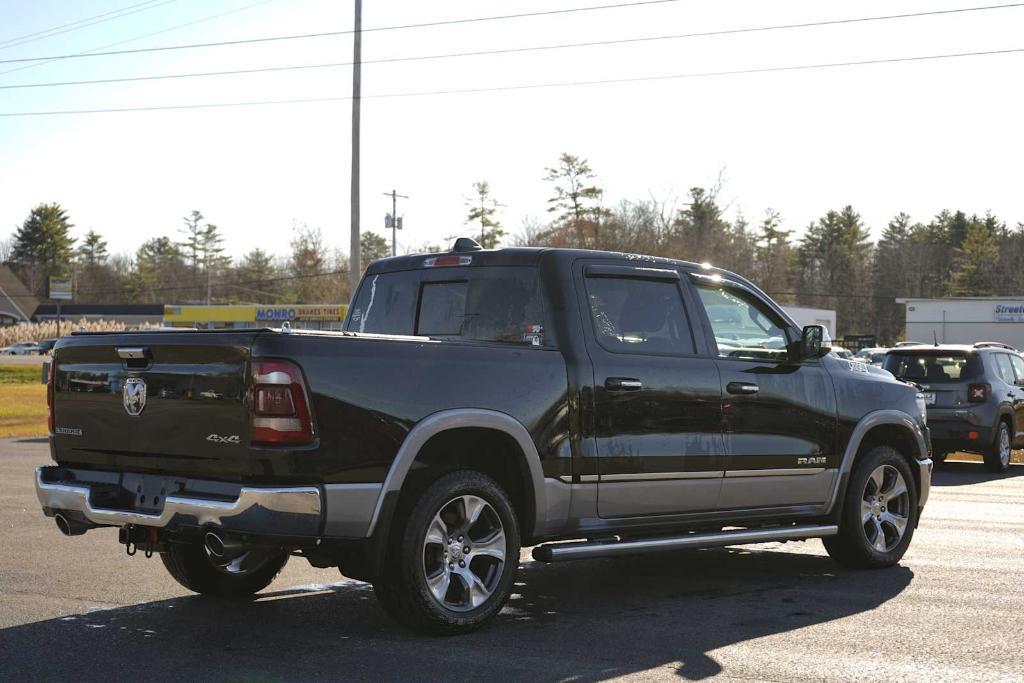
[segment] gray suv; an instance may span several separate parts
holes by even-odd
[[[935,462],[942,462],[948,453],[958,451],[981,453],[988,469],[994,472],[1005,472],[1010,465],[1011,448],[1024,448],[1024,358],[1012,347],[998,342],[980,342],[973,345],[908,346],[889,350],[883,364],[884,368],[900,379],[917,384],[924,394]]]

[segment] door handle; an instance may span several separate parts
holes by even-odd
[[[605,380],[604,385],[607,391],[622,392],[638,391],[643,389],[643,383],[639,380],[632,378],[624,378],[612,377]]]
[[[733,394],[748,395],[757,394],[759,390],[759,386],[756,384],[745,382],[729,382],[726,388],[728,393]]]

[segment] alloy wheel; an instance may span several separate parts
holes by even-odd
[[[882,465],[875,469],[868,478],[862,499],[861,514],[863,530],[870,545],[878,552],[889,552],[899,545],[906,532],[910,517],[910,498],[907,484],[902,474],[893,465]]]
[[[998,451],[1001,465],[1004,469],[1008,467],[1011,455],[1011,447],[1009,431],[1006,427],[1005,423],[1000,423]]]
[[[486,500],[474,495],[463,495],[449,501],[440,507],[428,527],[424,538],[422,551],[424,576],[428,588],[436,601],[445,608],[457,612],[470,611],[483,605],[494,592],[501,578],[506,560],[506,541],[504,528],[497,512]]]

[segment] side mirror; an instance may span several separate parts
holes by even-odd
[[[830,336],[824,326],[820,325],[808,325],[803,328],[801,337],[800,350],[800,357],[803,359],[812,359],[822,357],[830,352],[832,344]]]

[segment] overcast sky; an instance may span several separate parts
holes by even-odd
[[[755,222],[771,206],[797,231],[829,209],[852,203],[877,235],[896,211],[924,220],[946,206],[981,213],[989,209],[1012,224],[1024,220],[1023,153],[1024,53],[931,61],[650,82],[363,100],[362,228],[381,232],[390,201],[381,194],[393,188],[406,195],[400,249],[442,243],[444,237],[467,232],[464,203],[474,180],[486,179],[505,208],[501,219],[515,233],[526,215],[546,219],[544,170],[566,151],[589,159],[610,204],[625,198],[682,196],[691,185],[710,185],[725,168],[723,200]],[[132,252],[148,237],[175,233],[186,213],[197,208],[224,231],[233,255],[257,246],[285,254],[293,223],[320,227],[331,244],[347,249],[349,228],[350,101],[188,110],[0,118],[0,229],[12,231],[38,202],[59,202],[70,212],[78,237],[91,227],[105,235],[113,252]],[[1024,7],[931,17],[537,52],[363,65],[363,95],[391,94],[639,77],[1024,48]],[[351,95],[350,67],[140,82],[11,89],[10,85],[351,61],[350,35],[44,62],[0,63],[0,114],[8,113],[339,97]],[[426,28],[367,32],[363,39],[364,60],[655,36],[982,5],[978,0],[862,0],[858,2],[782,0],[681,0],[652,5]],[[329,0],[152,0],[132,14],[17,44],[16,38],[139,4],[143,0],[0,0],[0,60],[85,52],[114,44],[123,49],[345,30],[352,26],[352,2]],[[607,4],[616,0],[448,0],[368,0],[364,8],[364,28]]]

